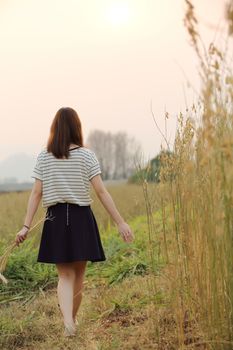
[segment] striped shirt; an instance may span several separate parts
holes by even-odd
[[[38,155],[31,177],[39,179],[42,181],[42,207],[46,208],[59,202],[65,202],[77,204],[81,206],[89,205],[94,201],[90,196],[90,180],[96,175],[102,173],[99,162],[93,150],[83,147],[76,147],[69,150],[70,157],[67,159],[57,159],[51,152],[50,154],[45,147]]]

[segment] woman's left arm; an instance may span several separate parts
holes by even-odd
[[[42,181],[36,178],[29,198],[27,206],[27,210],[26,215],[24,220],[24,224],[30,228],[32,222],[35,214],[37,210],[42,197]],[[15,241],[17,245],[17,246],[26,239],[29,230],[27,227],[23,226],[23,227],[16,235]]]

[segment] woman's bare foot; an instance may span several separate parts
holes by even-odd
[[[64,336],[66,337],[75,336],[76,334],[76,329],[75,324],[65,324]]]

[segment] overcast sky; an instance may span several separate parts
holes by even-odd
[[[51,123],[56,111],[63,106],[69,106],[77,110],[82,122],[85,142],[90,131],[97,129],[113,132],[126,131],[130,136],[134,136],[141,144],[146,157],[153,157],[160,149],[161,137],[155,126],[150,111],[150,101],[152,100],[154,113],[161,129],[164,129],[164,114],[165,108],[171,115],[168,123],[168,136],[174,134],[177,113],[185,107],[184,96],[184,88],[190,104],[196,96],[192,90],[187,90],[183,71],[198,89],[197,60],[189,43],[189,39],[183,24],[185,8],[184,0],[121,0],[0,0],[0,53],[1,57],[0,74],[0,98],[1,104],[0,119],[1,123],[0,134],[0,161],[12,153],[23,152],[36,155],[46,143]],[[224,26],[224,0],[194,0],[204,39],[207,43],[214,38],[214,25]]]

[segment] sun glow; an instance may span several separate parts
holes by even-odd
[[[108,20],[112,25],[117,26],[122,25],[128,22],[130,17],[130,13],[128,5],[125,3],[121,3],[117,2],[113,4],[107,9],[106,14]]]

